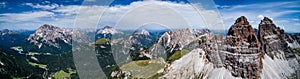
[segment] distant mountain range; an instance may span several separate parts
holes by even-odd
[[[296,33],[292,34],[288,34],[282,29],[274,24],[272,20],[266,17],[261,22],[258,29],[253,28],[244,16],[240,16],[230,28],[227,34],[214,34],[210,29],[193,29],[189,28],[183,29],[156,31],[140,28],[134,31],[130,32],[121,31],[109,26],[100,29],[89,31],[85,31],[74,29],[61,28],[48,24],[44,24],[34,31],[11,31],[7,29],[0,31],[0,52],[1,56],[0,65],[0,71],[4,70],[2,74],[19,77],[29,76],[30,74],[13,75],[13,69],[9,66],[18,68],[20,64],[32,69],[36,68],[30,65],[36,66],[43,71],[37,73],[35,77],[40,78],[42,73],[48,73],[48,69],[52,71],[43,78],[49,77],[60,70],[51,67],[60,67],[66,71],[69,67],[75,70],[73,62],[63,64],[67,66],[63,66],[60,64],[53,64],[54,61],[58,63],[61,61],[65,62],[73,60],[72,56],[72,44],[78,44],[79,48],[73,51],[90,50],[95,51],[100,65],[107,78],[165,78],[169,79],[176,78],[184,79],[189,78],[213,78],[221,79],[226,78],[230,79],[235,78],[256,78],[271,79],[294,78],[298,78],[300,68],[299,64],[300,42],[300,35]],[[145,75],[137,74],[144,69],[156,67],[156,65],[161,65],[160,67],[147,71],[155,73]],[[128,69],[128,64],[130,68],[132,62],[138,63],[140,69],[137,68],[136,70]],[[22,60],[22,64],[8,62],[10,61],[17,62],[19,61],[12,58],[16,57]],[[20,49],[22,49],[26,56],[16,53]],[[56,59],[45,61],[48,55]],[[23,70],[18,70],[18,73],[23,72]],[[26,71],[30,73],[34,71]]]

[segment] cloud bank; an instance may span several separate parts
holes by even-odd
[[[53,24],[53,25],[65,28],[73,28],[74,25],[84,28],[103,27],[107,25],[110,26],[120,26],[117,28],[124,29],[129,29],[126,27],[133,27],[131,26],[137,27],[143,24],[139,23],[151,22],[155,22],[157,23],[164,22],[163,25],[167,25],[170,27],[178,27],[185,28],[189,27],[194,28],[222,27],[222,20],[217,20],[213,18],[218,18],[218,12],[215,10],[210,10],[203,8],[199,5],[196,9],[194,4],[181,3],[162,1],[137,1],[132,3],[128,5],[104,6],[98,5],[67,5],[67,6],[55,4],[47,4],[47,5],[28,3],[24,3],[23,6],[28,6],[40,10],[27,11],[19,13],[4,13],[0,14],[0,26],[5,26],[0,28],[1,29],[5,28],[12,29],[34,29],[38,28],[41,24]],[[104,11],[103,16],[100,16],[102,11]]]

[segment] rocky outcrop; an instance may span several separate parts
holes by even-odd
[[[191,52],[186,55],[184,55],[181,59],[174,61],[166,70],[165,68],[165,72],[168,72],[161,78],[174,79],[203,79],[207,78],[209,73],[213,68],[212,63],[208,62],[208,61],[205,56],[208,55],[201,49],[198,48],[191,51]]]
[[[149,50],[148,49],[154,44],[156,39],[153,38],[147,30],[143,29],[143,30],[138,31],[134,33],[131,36],[130,34],[129,41],[131,46],[130,50],[131,56],[133,59],[134,60],[143,59],[152,58],[152,56],[148,54],[149,52]]]
[[[0,34],[1,36],[9,34],[13,34],[13,32],[7,29],[4,29],[0,31]]]
[[[253,79],[262,78],[285,78],[291,75],[295,71],[292,69],[298,68],[299,64],[293,59],[289,60],[286,58],[293,58],[294,54],[290,50],[286,42],[286,36],[283,30],[273,24],[271,20],[265,17],[259,25],[258,34],[258,38],[255,32],[245,17],[241,15],[236,21],[230,28],[228,32],[227,36],[217,35],[212,36],[208,36],[207,41],[202,47],[206,53],[206,57],[209,62],[213,63],[214,68],[224,68],[228,70],[231,74],[234,77],[249,78]],[[270,65],[275,65],[272,67],[284,68],[282,69],[274,70],[270,68]],[[277,76],[275,75],[286,74],[285,76]],[[270,73],[275,72],[277,73]]]
[[[149,55],[148,57],[151,59],[155,59],[157,57],[162,57],[166,59],[174,54],[174,52],[179,51],[185,49],[192,50],[189,53],[180,55],[181,58],[177,59],[173,61],[169,61],[162,73],[164,75],[160,78],[174,79],[172,78],[181,78],[186,79],[195,78],[230,79],[237,78],[258,79],[262,78],[273,79],[279,79],[286,78],[292,75],[299,68],[299,64],[295,58],[295,56],[289,47],[289,43],[293,42],[297,42],[298,37],[293,36],[285,34],[283,30],[276,26],[270,19],[266,18],[259,24],[259,28],[255,29],[252,27],[244,16],[240,16],[230,28],[228,32],[227,36],[219,35],[213,35],[204,30],[185,29],[168,31],[163,34],[157,39],[152,39],[151,34],[145,30],[140,31],[134,33],[127,38],[120,38],[112,40],[111,44],[112,48],[112,53],[116,53],[118,54],[123,53],[125,58],[119,60],[125,61],[128,54],[131,50],[135,50],[139,55]],[[120,72],[115,72],[110,76],[117,76]],[[279,69],[273,69],[275,68],[281,68]],[[118,63],[119,61],[115,61]]]
[[[109,26],[105,26],[105,27],[96,31],[96,38],[95,36],[96,40],[102,38],[106,38],[111,39],[113,35],[119,34],[123,34],[123,33]]]
[[[153,38],[147,30],[143,29],[144,30],[138,31],[134,33],[129,37],[130,43],[131,43],[133,48],[131,49],[135,50],[139,50],[141,48],[149,48],[151,46],[153,46],[151,45],[155,42],[155,38],[154,40]]]
[[[64,29],[62,29],[58,27],[56,27],[52,25],[45,24],[43,25],[37,29],[35,33],[30,35],[27,40],[29,41],[40,48],[44,45],[55,46],[53,47],[59,48],[61,47],[58,42],[61,42],[66,44],[71,45],[72,35],[72,30]]]
[[[247,47],[259,47],[260,45],[260,44],[255,34],[254,30],[247,20],[244,16],[242,16],[238,18],[234,24],[235,25],[232,25],[228,32],[227,36],[230,36],[226,38],[228,39],[227,45],[228,44],[230,44],[232,46],[242,46],[240,45]],[[242,53],[248,53],[246,52],[239,52]],[[233,52],[235,51],[230,51]]]
[[[46,52],[54,54],[71,51],[72,45],[74,43],[85,42],[85,44],[89,40],[88,36],[78,31],[73,29],[69,29],[61,28],[51,25],[47,24],[43,24],[45,25],[40,26],[36,31],[27,38],[27,41],[30,43],[23,47],[29,51],[32,51],[46,53],[48,53]],[[73,39],[74,38],[76,39]]]
[[[155,57],[162,57],[166,58],[168,56],[172,55],[174,51],[179,50],[181,50],[192,43],[197,43],[201,37],[206,36],[208,34],[207,30],[200,30],[192,29],[186,28],[188,29],[175,30],[169,31],[163,34],[150,49],[151,52],[149,53]],[[192,45],[190,49],[194,49]]]
[[[261,44],[262,52],[267,54],[268,55],[272,58],[277,57],[275,58],[285,59],[287,57],[295,57],[295,56],[292,52],[290,48],[288,47],[288,43],[286,43],[286,36],[283,29],[280,29],[280,27],[277,27],[272,21],[272,20],[266,17],[261,21],[261,23],[259,25],[259,29],[258,33],[259,39]]]
[[[240,16],[236,21],[230,28],[226,37],[219,35],[214,36],[210,39],[209,40],[204,47],[206,51],[208,54],[208,59],[212,62],[213,62],[215,67],[219,68],[224,67],[230,71],[232,76],[236,77],[249,78],[259,78],[262,66],[262,64],[261,60],[262,56],[260,50],[259,51],[260,44],[252,27],[244,16]]]
[[[111,77],[114,78],[127,78],[132,76],[131,72],[127,71],[114,71],[111,73]]]

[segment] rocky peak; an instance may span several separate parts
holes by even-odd
[[[264,17],[263,21],[262,19],[259,25],[259,34],[265,34],[270,35],[275,34],[279,34],[284,38],[285,37],[284,30],[282,29],[279,28],[281,27],[277,27],[272,21],[272,20],[267,17]],[[261,33],[264,32],[266,33]]]
[[[108,26],[106,26],[102,29],[112,29],[112,27]]]
[[[270,18],[266,17],[264,17],[263,21],[262,19],[260,24],[265,23],[269,24],[273,24],[272,20]]]
[[[131,35],[129,38],[131,44],[134,49],[137,50],[141,48],[145,48],[143,47],[148,48],[155,42],[155,40],[150,34],[147,30],[143,29],[143,30],[138,31]]]
[[[7,29],[4,29],[0,31],[0,35],[4,35],[13,33],[13,32]]]
[[[124,33],[117,30],[112,27],[108,26],[107,26],[103,27],[103,28],[96,31],[96,40],[103,38],[106,38],[111,39],[113,35],[118,34],[122,34]]]
[[[246,17],[244,16],[242,16],[240,17],[236,20],[234,24],[238,24],[239,26],[244,25],[249,25],[249,22],[248,22]]]
[[[261,61],[262,56],[259,49],[260,48],[260,44],[252,27],[244,16],[240,16],[236,21],[230,28],[226,37],[224,36],[219,35],[211,36],[209,40],[203,47],[207,53],[208,60],[214,64],[214,67],[222,68],[223,67],[230,71],[232,76],[236,77],[249,78],[259,78],[260,76],[261,70],[262,66]]]
[[[286,36],[283,29],[280,29],[280,27],[277,27],[272,21],[272,20],[267,17],[264,17],[263,21],[262,19],[259,25],[259,29],[258,34],[259,40],[262,46],[262,52],[267,54],[268,55],[272,58],[276,56],[278,58],[283,59],[286,57],[284,56],[280,56],[276,54],[285,55],[288,57],[293,56],[293,54],[291,54],[291,50],[288,46],[287,42],[285,40]],[[279,51],[283,51],[284,52],[279,52]]]
[[[252,79],[272,79],[274,78],[279,79],[286,78],[296,71],[293,71],[293,69],[299,70],[299,65],[294,55],[293,60],[292,58],[293,54],[290,51],[285,41],[287,39],[283,39],[284,31],[278,27],[273,24],[272,20],[267,18],[263,19],[259,26],[258,33],[258,38],[256,38],[256,35],[253,29],[245,17],[241,15],[236,21],[229,29],[228,36],[218,35],[207,35],[207,41],[203,44],[199,44],[203,50],[203,54],[201,51],[197,51],[197,53],[191,52],[184,56],[178,60],[174,61],[169,68],[164,71],[169,72],[163,77],[170,78],[192,78],[196,76],[197,72],[192,66],[196,64],[198,69],[203,69],[204,72],[198,75],[204,76],[201,78],[205,78],[220,79],[218,78],[227,79],[241,78]],[[197,65],[203,60],[204,65]],[[296,37],[288,36],[291,40]],[[169,33],[165,35],[172,35],[172,33]],[[291,70],[291,72],[286,72],[286,70]],[[186,73],[193,74],[191,75],[186,75]],[[188,56],[194,56],[196,57],[186,57]],[[178,72],[185,72],[183,73],[176,73]],[[172,39],[175,36],[171,36]],[[196,58],[200,56],[202,58]],[[196,61],[198,63],[192,63]],[[185,70],[179,70],[183,68]],[[205,71],[210,71],[206,73]],[[208,75],[201,75],[206,74]],[[194,58],[196,59],[190,59]]]
[[[122,32],[118,31],[115,29],[109,26],[106,26],[96,32],[98,34],[115,34],[120,33]]]
[[[229,36],[233,36],[232,40],[230,41],[235,41],[235,45],[240,44],[249,44],[250,47],[258,47],[260,43],[259,42],[254,31],[254,30],[247,20],[246,17],[242,16],[240,17],[236,20],[235,24],[231,26],[229,30],[227,35]]]
[[[61,41],[66,44],[71,45],[72,36],[72,32],[73,33],[71,29],[63,29],[52,25],[46,24],[45,24],[41,26],[34,32],[36,33],[32,34],[31,34],[27,40],[31,43],[32,43],[40,48],[44,45],[55,46],[53,47],[59,48],[61,47],[58,42]]]
[[[135,34],[150,35],[150,33],[145,29],[143,29],[139,31],[134,33]]]
[[[46,24],[45,24],[41,26],[37,29],[47,29],[52,30],[57,29],[59,28],[52,25]]]
[[[183,29],[179,30],[175,30],[166,32],[158,39],[157,44],[152,47],[156,49],[152,49],[152,51],[153,51],[160,49],[162,48],[159,48],[157,49],[157,47],[161,47],[166,48],[164,49],[168,52],[166,53],[169,54],[177,50],[181,50],[186,46],[195,41],[199,39],[201,33],[199,33],[201,32],[196,30],[190,29]],[[160,50],[159,52],[155,52],[157,53],[161,52]],[[202,35],[204,35],[203,33]]]

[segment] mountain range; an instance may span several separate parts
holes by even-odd
[[[11,31],[7,29],[0,31],[0,67],[1,75],[5,78],[48,78],[57,77],[56,74],[61,73],[65,73],[70,74],[62,78],[77,78],[79,77],[74,64],[73,57],[73,53],[77,51],[89,50],[94,51],[100,65],[102,69],[104,78],[165,78],[169,79],[178,78],[183,79],[190,78],[197,79],[202,78],[217,79],[248,78],[255,79],[259,78],[266,79],[299,78],[299,74],[300,68],[299,64],[300,58],[300,35],[296,33],[294,34],[288,34],[282,29],[274,24],[272,20],[266,17],[258,24],[258,29],[254,29],[245,16],[240,16],[229,29],[226,35],[213,34],[209,29],[194,29],[190,28],[161,31],[151,31],[141,28],[131,32],[126,32],[107,26],[100,29],[89,31],[85,31],[74,29],[62,28],[48,24],[41,25],[36,31]],[[27,68],[33,70],[23,70]],[[21,52],[20,54],[16,52]]]

